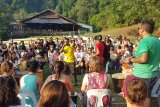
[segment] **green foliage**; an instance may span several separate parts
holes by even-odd
[[[20,8],[17,12],[16,10],[14,14],[14,19],[16,19],[20,20],[25,19],[28,14],[23,8],[21,10]]]
[[[6,25],[6,22],[9,22],[11,19],[7,16],[10,16],[11,13],[14,17],[14,20],[19,19],[23,19],[28,17],[32,15],[33,14],[40,12],[45,9],[50,9],[55,11],[71,19],[82,23],[89,24],[93,26],[95,31],[99,31],[103,29],[113,28],[118,27],[129,26],[138,23],[143,20],[146,19],[151,19],[155,21],[156,23],[156,28],[160,27],[160,20],[159,16],[160,12],[160,0],[1,0],[0,3],[0,25]]]
[[[8,39],[8,34],[9,30],[7,29],[9,29],[11,20],[13,19],[11,11],[8,4],[1,1],[0,2],[0,38],[1,40],[5,40]]]

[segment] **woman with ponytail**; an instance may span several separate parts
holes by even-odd
[[[64,67],[64,63],[61,61],[57,61],[54,66],[53,75],[50,75],[46,80],[43,86],[42,87],[41,91],[42,91],[46,84],[51,81],[53,80],[57,80],[63,82],[68,90],[71,94],[72,96],[74,93],[74,89],[71,81],[69,76],[68,76],[63,73]]]

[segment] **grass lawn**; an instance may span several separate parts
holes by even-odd
[[[125,101],[123,97],[114,92],[114,90],[112,90],[112,107],[126,107]],[[76,92],[80,93],[81,91],[82,79],[83,81],[84,74],[80,75],[77,76],[78,81],[78,85],[76,86],[74,86],[75,92]],[[45,71],[42,71],[46,73],[43,75],[44,79],[51,73],[47,72],[50,71],[49,68],[48,64],[47,63],[43,69]],[[77,103],[77,107],[82,107],[82,102],[79,98],[78,96]],[[70,77],[73,84],[74,84],[74,77],[71,75]],[[110,70],[110,73],[117,73],[114,71]],[[116,84],[113,80],[114,86]]]

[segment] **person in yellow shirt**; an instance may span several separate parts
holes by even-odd
[[[69,40],[69,38],[65,38],[63,47],[62,47],[60,51],[61,53],[64,52],[64,59],[65,69],[65,73],[68,73],[69,69],[71,72],[73,76],[74,74],[75,81],[75,85],[77,85],[77,75],[75,71],[75,58],[74,54],[75,46],[75,41],[73,40]]]

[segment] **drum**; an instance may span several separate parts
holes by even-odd
[[[113,53],[110,54],[110,59],[112,60],[116,60],[117,56],[117,54]]]

